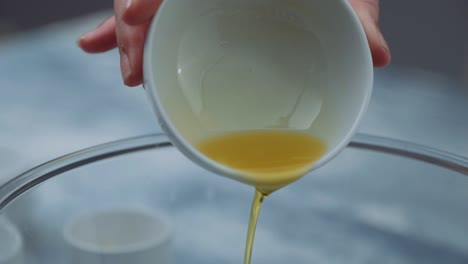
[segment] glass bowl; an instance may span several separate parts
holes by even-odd
[[[242,263],[253,188],[203,170],[188,160],[162,135],[150,135],[106,144],[70,154],[37,167],[14,178],[0,186],[0,217],[8,218],[22,236],[21,250],[22,260],[1,263],[133,263],[179,264],[198,263]],[[425,263],[468,263],[468,162],[466,158],[415,144],[366,135],[357,135],[349,146],[336,158],[324,166],[267,198],[260,216],[251,264],[298,263]],[[10,242],[0,238],[0,245],[4,250]]]

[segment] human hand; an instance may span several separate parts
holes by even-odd
[[[147,32],[152,18],[157,11],[163,0],[114,0],[114,7],[115,15],[109,18],[95,29],[81,36],[78,40],[78,45],[85,51],[91,53],[98,53],[107,51],[118,47],[120,55],[120,61],[121,71],[124,83],[129,86],[136,86],[141,84],[143,80],[143,75],[142,71],[144,44]],[[379,67],[385,66],[390,63],[391,57],[388,45],[380,31],[378,23],[379,17],[379,0],[348,0],[357,14],[364,28],[370,45],[374,66]]]

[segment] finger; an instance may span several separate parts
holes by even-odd
[[[127,0],[126,8],[123,14],[123,20],[128,24],[132,25],[136,25],[144,23],[150,20],[154,15],[161,4],[163,0]]]
[[[139,85],[143,82],[143,72],[142,68],[143,64],[143,56],[146,33],[149,27],[149,23],[141,25],[135,26],[124,27],[121,32],[119,46],[119,50],[121,58],[121,66],[123,79],[125,84],[132,87]]]
[[[371,50],[374,66],[379,67],[385,66],[389,64],[391,60],[391,55],[389,47],[380,30],[379,25],[379,0],[349,0],[350,4],[352,5],[358,16],[363,26],[368,39],[369,45]]]
[[[136,86],[141,84],[143,80],[142,66],[143,62],[143,56],[144,44],[147,30],[149,26],[149,22],[139,25],[129,25],[123,21],[123,13],[125,12],[126,4],[126,0],[115,0],[114,5],[116,16],[116,34],[120,56],[121,71],[124,83],[128,86]]]
[[[104,52],[112,49],[117,46],[117,41],[115,31],[115,18],[116,17],[112,16],[100,25],[95,29],[83,35],[79,38],[77,42],[80,47],[85,51],[91,53],[95,53]]]

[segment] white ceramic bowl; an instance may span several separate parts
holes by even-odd
[[[63,235],[70,252],[69,256],[72,263],[81,263],[94,264],[103,263],[126,264],[130,263],[137,264],[154,263],[163,264],[167,264],[171,263],[171,249],[172,225],[167,216],[151,211],[132,208],[124,208],[122,209],[114,209],[98,210],[77,216],[70,219],[64,228]]]
[[[373,80],[373,67],[369,46],[360,22],[346,0],[293,0],[289,1],[273,0],[172,0],[164,1],[148,32],[144,58],[144,85],[149,94],[160,124],[173,143],[188,157],[203,167],[217,173],[252,185],[252,179],[242,173],[212,161],[197,151],[194,145],[208,136],[229,131],[243,130],[286,129],[298,130],[312,134],[324,140],[328,147],[326,154],[307,170],[312,170],[326,163],[349,143],[369,102]]]

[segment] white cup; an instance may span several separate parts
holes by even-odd
[[[151,25],[145,46],[144,63],[144,85],[149,95],[160,125],[177,148],[193,161],[209,170],[245,183],[252,184],[254,180],[243,173],[213,161],[200,153],[194,146],[208,136],[224,132],[244,130],[289,129],[309,133],[322,139],[327,144],[327,151],[318,161],[308,167],[307,171],[316,169],[334,157],[348,144],[356,130],[370,99],[373,81],[373,67],[369,46],[362,26],[347,0],[171,0],[164,1]]]
[[[102,263],[125,264],[144,264],[148,263],[167,264],[171,263],[171,239],[173,230],[172,225],[167,216],[158,212],[130,208],[128,209],[122,209],[102,210],[86,213],[73,218],[65,224],[63,234],[65,242],[70,250],[69,255],[71,263],[78,263],[95,264]]]
[[[0,217],[0,264],[23,264],[23,241],[20,233],[16,227],[8,220],[6,218]]]

